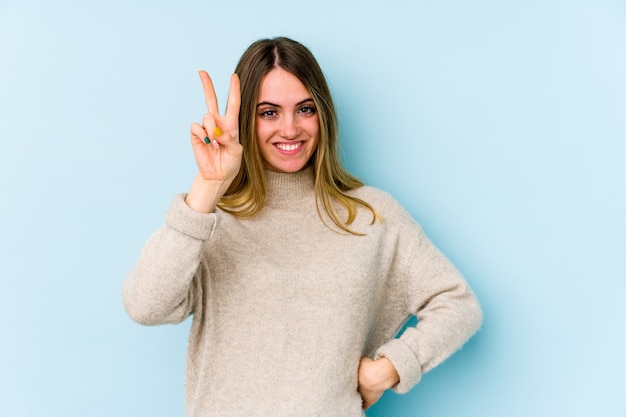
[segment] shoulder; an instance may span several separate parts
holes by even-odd
[[[366,202],[374,209],[380,218],[383,228],[388,232],[394,230],[398,233],[421,233],[421,226],[415,219],[392,195],[385,191],[375,187],[369,186],[363,186],[350,191],[350,195]]]
[[[382,212],[381,214],[390,213],[395,214],[399,212],[406,213],[406,211],[402,205],[391,195],[387,192],[381,189],[374,187],[365,185],[350,191],[349,194],[354,197],[358,198],[368,203],[376,210]]]

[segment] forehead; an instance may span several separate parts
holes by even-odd
[[[260,84],[258,102],[269,102],[282,105],[297,103],[309,98],[311,98],[311,94],[301,81],[295,75],[280,68],[274,68],[263,77]]]

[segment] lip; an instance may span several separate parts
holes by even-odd
[[[299,153],[303,148],[304,150],[304,141],[291,141],[289,142],[281,142],[273,143],[273,147],[281,154],[286,155],[293,155]],[[277,145],[283,145],[293,147],[293,145],[297,145],[298,146],[293,149],[282,149]]]

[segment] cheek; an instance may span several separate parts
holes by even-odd
[[[319,137],[320,128],[319,123],[319,119],[316,115],[316,117],[312,117],[310,118],[304,119],[302,125],[301,125],[306,132],[311,136],[315,137]]]
[[[270,140],[275,133],[275,132],[271,124],[266,121],[257,121],[256,128],[255,127],[256,132],[257,140],[259,146],[262,147],[266,145],[268,140]]]

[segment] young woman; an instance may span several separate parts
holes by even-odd
[[[327,83],[313,55],[303,45],[286,38],[258,40],[245,51],[232,77],[226,113],[220,116],[212,81],[206,72],[200,72],[208,111],[199,123],[191,125],[191,141],[199,172],[188,194],[176,196],[165,218],[165,224],[151,236],[124,285],[123,296],[128,315],[141,324],[179,323],[193,314],[186,368],[186,416],[359,416],[389,388],[406,393],[427,372],[457,350],[481,325],[481,310],[465,280],[424,234],[421,228],[391,196],[363,184],[344,170],[338,158],[336,116]],[[418,316],[418,325],[396,335],[412,315]]]

